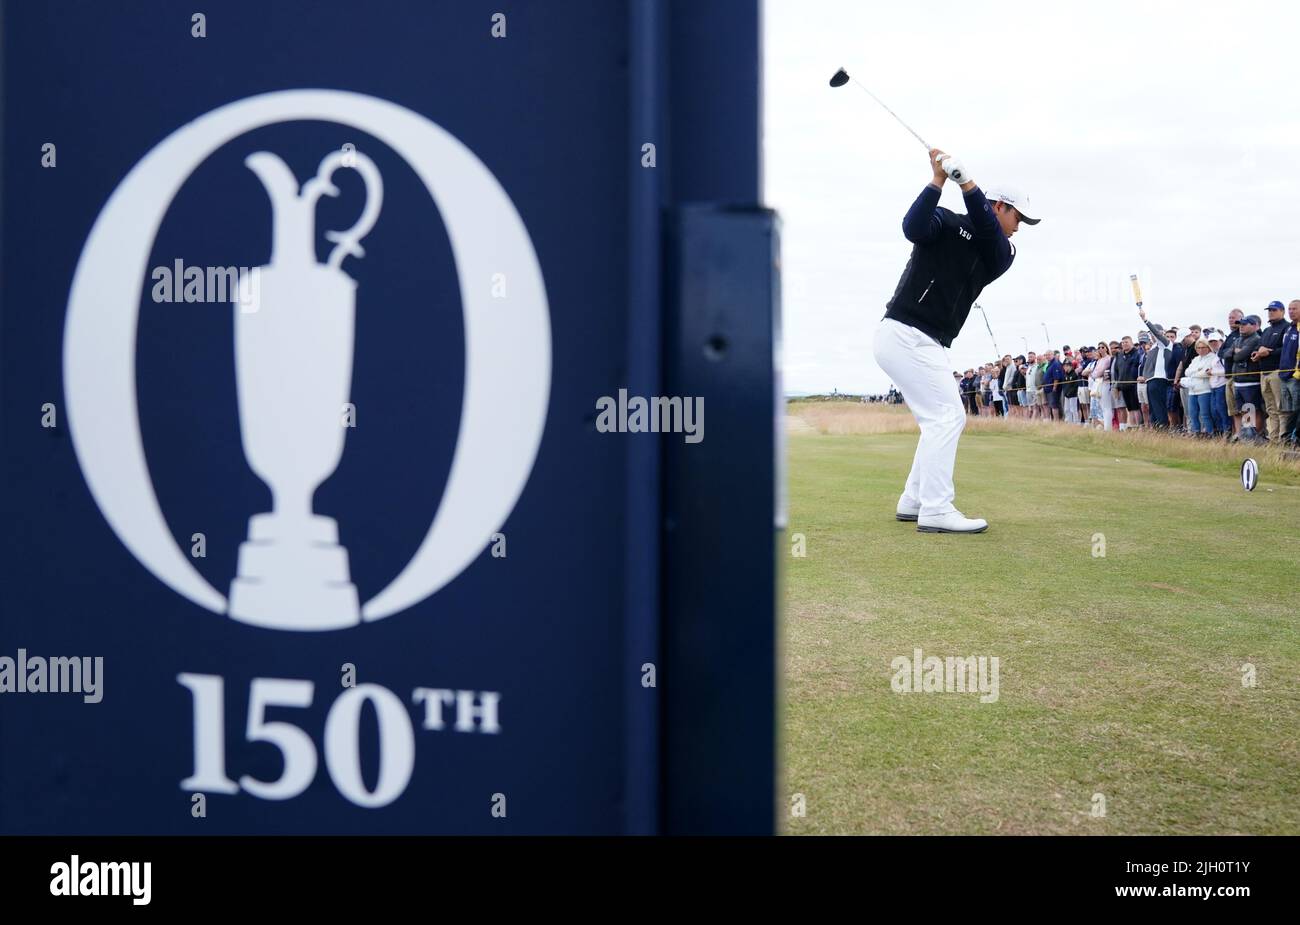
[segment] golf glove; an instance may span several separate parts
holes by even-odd
[[[964,166],[957,158],[950,156],[946,156],[939,160],[940,165],[950,179],[959,184],[967,182],[969,178],[966,170]]]

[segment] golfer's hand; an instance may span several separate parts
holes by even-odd
[[[1138,313],[1141,319],[1145,321],[1147,317],[1145,310],[1139,306]]]
[[[933,183],[941,188],[948,178],[944,168],[939,164],[940,159],[947,156],[945,152],[936,148],[931,148],[929,152],[933,174]]]

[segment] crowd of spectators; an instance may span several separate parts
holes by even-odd
[[[874,403],[901,404],[903,400],[901,393],[891,384],[887,393],[881,394],[866,394],[861,397],[862,403]]]
[[[1296,445],[1300,413],[1300,365],[1296,354],[1300,335],[1300,298],[1286,306],[1275,300],[1266,307],[1267,318],[1233,309],[1223,330],[1191,323],[1184,332],[1152,322],[1139,310],[1144,326],[1138,333],[1075,349],[1068,345],[1015,357],[1008,355],[974,369],[953,373],[968,414],[1055,421],[1120,431],[1153,428],[1198,438]]]

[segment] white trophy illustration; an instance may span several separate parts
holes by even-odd
[[[236,376],[242,445],[250,467],[272,491],[272,511],[251,517],[247,542],[240,546],[237,575],[232,584],[228,612],[232,618],[258,626],[289,630],[322,630],[356,625],[360,618],[356,587],[351,583],[347,550],[339,544],[336,521],[312,513],[314,490],[337,469],[345,439],[344,405],[349,401],[353,359],[356,282],[339,268],[344,257],[365,255],[358,242],[372,229],[382,203],[382,178],[371,160],[353,149],[325,156],[316,175],[301,188],[288,166],[274,154],[258,151],[244,160],[267,190],[272,205],[273,241],[269,264],[256,270],[234,306]],[[355,167],[365,182],[366,200],[359,221],[348,231],[325,233],[336,245],[325,264],[317,263],[315,251],[315,207],[320,196],[340,194],[329,178],[341,167]]]

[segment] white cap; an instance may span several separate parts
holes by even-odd
[[[1000,201],[1015,207],[1021,215],[1021,220],[1029,225],[1037,224],[1041,219],[1032,205],[1028,196],[1016,187],[1003,185],[992,188],[984,193],[989,202]]]

